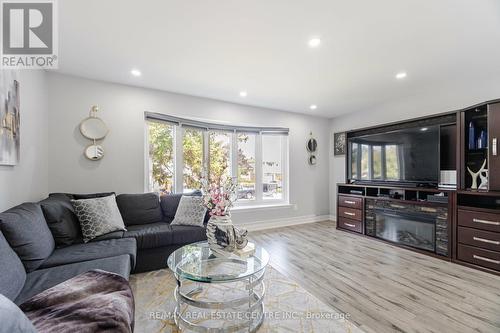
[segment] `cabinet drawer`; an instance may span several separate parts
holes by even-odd
[[[496,252],[492,251],[461,244],[459,244],[457,258],[463,261],[475,264],[488,268],[496,270],[500,270],[500,252]]]
[[[362,221],[362,211],[358,209],[354,209],[345,207],[339,207],[339,217],[341,217],[355,220],[360,221]]]
[[[500,233],[491,232],[464,227],[458,227],[458,242],[461,243],[478,247],[491,250],[500,252]]]
[[[339,196],[338,201],[339,199],[339,206],[348,207],[358,209],[362,209],[362,198],[353,197],[345,196]]]
[[[345,229],[353,231],[360,233],[362,233],[362,223],[363,222],[354,220],[343,218],[344,217],[339,217],[339,219],[338,223],[339,227]]]
[[[473,211],[462,210],[458,209],[458,225],[468,227],[489,231],[500,232],[500,214],[496,214]]]

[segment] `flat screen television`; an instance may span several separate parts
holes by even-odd
[[[409,128],[352,137],[348,137],[348,182],[353,183],[395,183],[419,186],[435,186],[439,183],[440,163],[440,125],[433,126]]]

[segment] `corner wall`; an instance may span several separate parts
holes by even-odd
[[[330,170],[330,216],[336,216],[336,184],[345,182],[345,156],[333,157],[333,133],[347,131],[421,117],[458,110],[486,101],[500,98],[500,79],[492,81],[469,80],[465,82],[449,82],[434,86],[429,86],[424,90],[416,91],[414,95],[358,112],[336,117],[330,120]]]
[[[48,101],[47,74],[41,70],[19,70],[18,74],[20,98],[20,147],[21,151],[20,162],[17,166],[0,166],[0,212],[26,201],[38,201],[47,195],[48,189]]]
[[[158,112],[183,117],[194,117],[216,122],[221,121],[237,124],[286,127],[290,128],[289,143],[289,182],[291,207],[251,210],[253,211],[234,211],[233,216],[235,223],[243,223],[254,229],[269,225],[277,226],[290,223],[307,222],[328,218],[329,210],[328,166],[329,132],[329,123],[327,119],[261,108],[244,106],[230,103],[155,90],[97,81],[59,74],[49,73],[50,106],[49,119],[49,188],[50,192],[87,192],[112,191],[119,193],[140,193],[144,191],[145,173],[145,132],[144,111]],[[82,137],[78,127],[81,120],[88,116],[88,112],[92,104],[100,105],[100,116],[111,130],[103,142],[105,157],[100,161],[89,161],[83,155],[83,150],[90,142]],[[311,130],[318,141],[318,165],[312,166],[308,165],[308,154],[306,150],[306,143]]]

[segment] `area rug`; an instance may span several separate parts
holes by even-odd
[[[270,266],[268,266],[264,280],[266,295],[264,299],[265,319],[257,332],[261,333],[274,332],[320,332],[361,333],[363,332],[348,320],[349,314],[340,313],[320,301],[297,284],[286,277]],[[170,270],[164,269],[145,273],[131,275],[130,281],[135,297],[135,320],[135,332],[162,333],[173,333],[180,332],[173,321],[173,313],[175,306],[175,301],[173,295],[176,284],[175,278]]]

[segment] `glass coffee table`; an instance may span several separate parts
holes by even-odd
[[[168,259],[168,266],[173,272],[177,281],[177,286],[174,292],[174,296],[176,301],[175,320],[177,326],[184,331],[203,332],[255,332],[260,326],[264,319],[264,309],[263,302],[265,291],[263,280],[266,267],[269,261],[269,255],[265,249],[255,245],[255,253],[247,258],[242,258],[232,255],[222,257],[213,253],[209,247],[208,243],[204,241],[184,246],[171,254]]]

